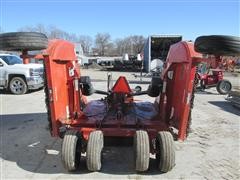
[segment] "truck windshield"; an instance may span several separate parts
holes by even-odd
[[[9,65],[20,64],[22,64],[22,61],[19,57],[15,56],[0,56],[0,58],[4,61]]]

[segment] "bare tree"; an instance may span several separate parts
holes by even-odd
[[[19,28],[18,31],[23,32],[35,32],[35,29],[34,28],[29,26],[24,26],[26,27]]]
[[[107,47],[106,54],[106,55],[110,56],[114,56],[118,55],[117,51],[116,46],[113,42],[110,42]]]
[[[78,40],[78,39],[76,34],[72,34],[64,31],[54,26],[50,26],[48,33],[49,32],[48,38],[49,37],[51,39],[62,39],[74,42],[77,42]]]
[[[47,30],[43,24],[37,24],[35,28],[35,31],[38,32],[42,33],[47,34]]]
[[[96,47],[92,48],[93,40],[90,36],[84,35],[79,36],[75,34],[67,32],[54,26],[49,26],[47,27],[42,24],[38,24],[34,26],[26,26],[18,30],[20,31],[35,32],[39,32],[43,33],[47,35],[49,39],[62,39],[70,41],[76,43],[80,43],[82,46],[84,53],[89,54],[91,48],[94,49],[94,53],[98,51],[98,54],[102,56],[105,55],[122,55],[125,53],[135,55],[141,52],[143,48],[145,40],[144,36],[138,35],[134,35],[126,37],[121,39],[116,39],[113,44],[112,42],[111,44],[111,37],[109,33],[98,33],[95,37],[95,46]],[[2,31],[1,27],[0,30]]]
[[[52,26],[46,27],[42,24],[38,24],[35,26],[26,26],[22,28],[19,29],[19,31],[32,32],[38,32],[43,33],[47,35],[49,39],[61,39],[68,40],[73,42],[77,42],[78,39],[76,34],[69,33],[60,29],[55,26]]]
[[[37,26],[26,26],[19,29],[19,31],[23,31],[22,32],[24,31],[29,32],[38,32],[43,33],[47,35],[47,30],[44,25],[40,24],[35,25]]]
[[[93,41],[91,37],[86,35],[81,35],[80,37],[79,35],[78,42],[82,45],[83,51],[84,53],[89,54],[91,46],[92,46]]]
[[[145,39],[143,36],[133,35],[135,36],[131,36],[130,40],[131,38],[131,41],[133,50],[135,54],[141,53],[142,49],[143,50]]]
[[[123,39],[119,39],[115,40],[116,48],[118,55],[124,55],[122,54],[126,53],[130,54],[135,55],[139,53],[143,50],[144,42],[145,42],[145,38],[143,36],[133,35],[135,36],[130,36],[126,37]]]
[[[98,48],[99,54],[100,56],[104,56],[105,55],[107,50],[108,50],[110,41],[111,39],[111,37],[109,33],[98,33],[95,38],[95,43],[97,50]]]
[[[123,55],[124,53],[128,53],[128,44],[129,44],[127,39],[125,38],[123,39],[119,39],[115,40],[116,50],[118,54],[119,55]]]

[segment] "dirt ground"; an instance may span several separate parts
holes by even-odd
[[[216,90],[214,88],[201,92],[196,93],[194,107],[192,115],[192,132],[186,141],[182,142],[175,142],[176,146],[176,165],[172,171],[164,174],[160,174],[157,169],[154,161],[155,157],[151,156],[150,163],[150,167],[148,172],[141,174],[135,173],[132,152],[132,147],[104,147],[102,168],[101,172],[88,172],[85,163],[85,155],[82,159],[81,166],[81,170],[75,173],[68,173],[62,166],[60,153],[61,145],[61,139],[52,138],[47,128],[47,118],[44,100],[44,94],[43,90],[32,92],[25,95],[17,96],[1,92],[0,99],[0,134],[1,138],[0,145],[0,179],[117,179],[195,179],[240,179],[240,116],[240,110],[233,108],[230,103],[225,100],[226,96],[217,94]],[[95,71],[91,70],[83,70],[82,74],[87,74],[91,76],[94,81],[94,86],[101,90],[105,90],[106,88],[106,72]],[[131,73],[113,73],[114,80],[120,75],[126,75],[132,82],[135,81]],[[234,87],[239,87],[239,77],[227,76],[234,84]],[[147,96],[137,98],[152,101],[155,100]],[[103,96],[95,95],[88,99],[95,99]],[[147,87],[147,84],[142,84],[143,89]],[[136,84],[131,85],[133,88]],[[149,81],[145,78],[144,81]]]

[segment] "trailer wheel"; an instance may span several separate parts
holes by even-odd
[[[173,137],[171,133],[167,131],[159,131],[156,138],[156,148],[157,152],[156,154],[156,158],[158,165],[159,168],[161,172],[167,172],[171,170],[175,165],[175,153]]]
[[[205,54],[221,55],[230,56],[235,56],[240,55],[240,37],[230,36],[216,35],[212,35],[210,36],[201,36],[196,39],[194,45],[195,51]]]
[[[222,80],[220,81],[219,81],[216,87],[216,88],[218,92],[218,93],[223,95],[227,94],[231,91],[232,87],[232,85],[230,81],[226,80]]]
[[[0,48],[1,50],[12,51],[17,51],[28,50],[30,51],[35,50],[39,50],[46,49],[48,45],[48,40],[46,35],[42,33],[34,32],[12,32],[10,33],[4,33],[0,34]]]
[[[74,171],[79,167],[81,156],[81,136],[79,132],[75,130],[68,130],[65,134],[63,139],[62,148],[62,161],[64,165],[65,168],[69,171]]]
[[[143,172],[148,170],[149,164],[150,151],[149,138],[147,132],[142,130],[138,130],[135,135],[134,138],[134,148],[135,156],[134,154],[135,159],[135,163],[136,171]]]
[[[87,167],[89,171],[99,171],[101,168],[101,158],[104,141],[103,139],[103,135],[102,131],[98,130],[91,132],[88,140],[87,147],[87,151],[86,157]]]

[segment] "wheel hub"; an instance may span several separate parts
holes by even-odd
[[[11,87],[13,91],[18,92],[22,90],[23,86],[23,84],[19,81],[15,81],[13,82]]]
[[[228,83],[222,83],[222,87],[221,85],[222,90],[227,91],[225,92],[229,91],[230,87]]]

